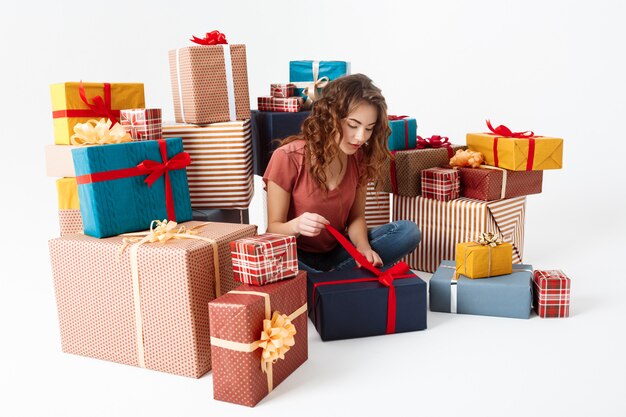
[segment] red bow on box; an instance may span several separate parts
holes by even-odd
[[[452,157],[452,149],[451,144],[448,137],[444,137],[439,135],[433,135],[428,138],[423,138],[418,135],[417,138],[416,149],[437,148],[447,148],[448,150],[449,157]]]
[[[494,166],[498,167],[498,141],[499,137],[508,138],[527,139],[529,143],[527,162],[526,170],[528,171],[532,170],[534,161],[535,147],[535,136],[533,131],[513,132],[507,127],[503,125],[499,125],[494,129],[491,124],[489,118],[486,121],[487,126],[495,137],[493,143]]]
[[[164,175],[165,178],[165,200],[168,217],[168,220],[176,221],[174,198],[169,175],[169,171],[183,169],[191,163],[190,155],[186,152],[180,152],[170,159],[167,158],[167,142],[162,139],[158,140],[160,154],[163,162],[149,160],[145,160],[134,167],[94,173],[76,176],[77,184],[86,184],[145,175],[148,175],[144,181],[150,188],[157,179]]]
[[[315,295],[317,286],[346,284],[364,282],[378,282],[388,288],[387,319],[386,333],[389,334],[395,333],[396,311],[396,295],[393,280],[398,279],[415,278],[415,274],[407,274],[409,267],[405,262],[401,261],[385,271],[382,271],[373,266],[343,235],[330,225],[326,225],[327,229],[362,267],[377,275],[372,277],[320,282],[313,284],[312,301],[312,305],[315,310]]]
[[[224,34],[216,30],[206,33],[204,38],[199,38],[192,35],[192,39],[189,39],[193,42],[202,45],[211,45],[226,44],[228,43]]]
[[[117,123],[120,115],[120,110],[113,110],[111,107],[111,83],[103,83],[103,89],[104,97],[100,96],[94,96],[91,103],[87,98],[85,90],[82,79],[79,84],[79,95],[81,99],[90,109],[75,109],[57,110],[53,111],[53,118],[72,117],[99,117],[111,119],[113,127]]]

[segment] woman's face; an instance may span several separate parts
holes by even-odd
[[[341,122],[343,138],[339,144],[340,149],[347,155],[351,155],[357,152],[360,147],[370,138],[378,117],[377,107],[367,102],[362,102]],[[336,140],[339,141],[339,136]]]

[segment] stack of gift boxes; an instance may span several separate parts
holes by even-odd
[[[424,138],[417,134],[416,119],[405,116],[389,116],[392,132],[387,145],[394,157],[386,166],[389,176],[383,180],[383,190],[393,194],[393,220],[413,220],[422,232],[421,244],[406,259],[411,268],[434,273],[430,286],[431,310],[475,314],[528,318],[533,304],[541,317],[567,317],[569,310],[569,280],[559,271],[533,271],[531,266],[522,264],[523,253],[526,195],[542,193],[543,170],[561,168],[563,139],[539,136],[531,132],[513,132],[504,126],[493,128],[488,121],[489,133],[468,133],[466,145],[453,145],[447,137],[435,135]],[[498,278],[473,281],[474,276],[459,272],[459,250],[469,244],[478,251],[488,270],[485,276]],[[508,260],[500,259],[502,265],[508,262],[516,265],[504,275],[492,269],[498,265],[490,256],[498,251],[474,242],[484,233],[497,234],[509,250]],[[507,298],[506,291],[516,291],[517,297]],[[535,293],[534,302],[529,298]]]
[[[569,313],[569,279],[560,271],[532,271],[532,266],[521,264],[525,195],[541,191],[541,169],[560,168],[561,140],[538,137],[510,145],[508,133],[498,127],[493,134],[468,135],[468,147],[484,154],[486,167],[451,169],[448,165],[455,151],[465,149],[437,136],[425,139],[417,136],[415,119],[391,116],[392,135],[388,144],[396,158],[389,163],[390,181],[383,185],[394,198],[394,218],[415,220],[423,232],[422,244],[406,260],[381,271],[372,265],[336,229],[327,228],[362,267],[348,271],[308,274],[298,270],[295,237],[272,234],[257,235],[255,225],[194,221],[192,208],[245,209],[251,196],[251,127],[244,45],[228,45],[218,31],[194,42],[201,44],[169,52],[176,123],[162,124],[160,109],[145,109],[143,84],[117,83],[68,83],[52,85],[55,144],[46,149],[48,175],[58,177],[61,237],[50,240],[49,245],[63,351],[195,378],[213,369],[214,398],[253,407],[308,359],[307,315],[324,341],[422,330],[427,328],[427,284],[408,268],[435,272],[430,284],[430,307],[436,311],[528,318],[533,284],[538,315],[566,317]],[[331,63],[295,60],[291,65],[290,85],[279,85],[285,95],[299,95],[304,107],[318,98],[324,82],[348,73],[348,65]],[[296,134],[302,119],[289,118],[275,130]],[[277,121],[283,111],[252,114],[259,120]],[[298,68],[306,68],[311,74],[298,76]]]

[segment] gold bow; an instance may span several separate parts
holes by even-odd
[[[304,104],[309,106],[313,104],[312,103],[320,98],[318,95],[318,89],[322,89],[328,84],[329,80],[328,76],[324,76],[311,83],[305,87],[303,92],[306,97]]]
[[[487,246],[494,247],[503,243],[501,238],[498,233],[486,232],[482,232],[477,242],[478,243],[484,246]]]
[[[274,311],[272,318],[263,320],[263,330],[258,345],[262,350],[261,363],[261,367],[264,373],[266,373],[268,363],[274,364],[279,359],[284,359],[286,354],[295,343],[294,335],[298,332],[288,316],[277,311]]]
[[[150,230],[147,232],[140,232],[136,234],[144,237],[141,238],[137,237],[129,238],[125,237],[123,240],[124,245],[122,247],[120,251],[121,253],[130,244],[141,242],[142,243],[155,243],[153,242],[165,243],[171,239],[179,239],[188,238],[192,235],[198,234],[196,230],[188,229],[183,225],[176,231],[177,222],[164,219],[163,221],[157,220],[153,220],[150,225]],[[134,233],[129,233],[125,235],[137,235]]]
[[[263,330],[261,335],[261,339],[250,343],[243,343],[226,340],[211,336],[210,341],[211,345],[231,350],[248,353],[254,352],[257,348],[262,348],[261,361],[261,369],[267,376],[268,393],[273,390],[273,364],[279,359],[284,359],[286,354],[295,343],[294,335],[297,333],[295,326],[291,322],[307,311],[307,304],[305,303],[288,316],[277,311],[271,314],[270,294],[254,291],[240,291],[234,290],[229,292],[231,294],[246,294],[260,296],[264,298],[265,310],[265,318],[263,321]]]
[[[131,137],[121,125],[117,123],[112,127],[112,120],[103,118],[98,121],[94,119],[89,120],[84,123],[78,123],[73,127],[74,133],[71,137],[71,143],[74,145],[98,145],[122,143],[131,141]]]

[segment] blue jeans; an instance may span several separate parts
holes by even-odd
[[[384,266],[390,266],[411,252],[415,250],[421,239],[421,233],[414,221],[400,220],[368,230],[368,239],[372,248],[382,259]],[[298,261],[300,269],[311,273],[315,273],[333,270],[339,270],[352,269],[356,267],[356,262],[339,243],[334,249],[325,253],[316,253],[308,252],[298,249]]]

